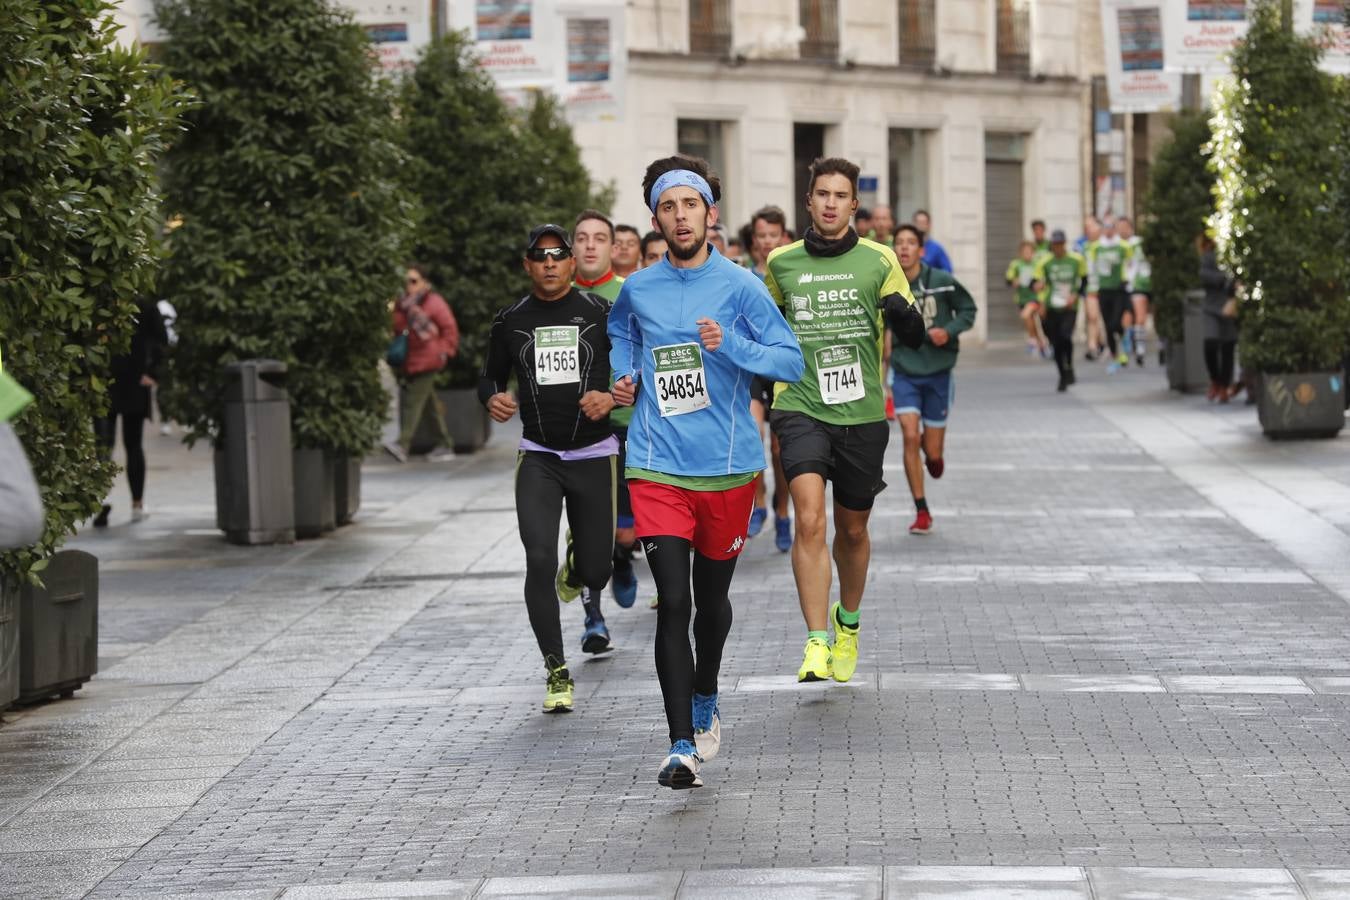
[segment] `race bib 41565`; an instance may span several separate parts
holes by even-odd
[[[578,326],[537,327],[534,332],[535,340],[534,352],[536,382],[542,386],[580,383],[578,343]]]

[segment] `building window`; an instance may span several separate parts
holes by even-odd
[[[999,73],[1026,74],[1030,72],[1030,0],[997,0],[996,43],[996,69]]]
[[[915,210],[929,208],[929,182],[927,144],[928,131],[894,128],[889,131],[888,171],[889,191],[888,200],[897,223],[910,221]]]
[[[730,0],[689,0],[690,22],[689,44],[691,53],[721,56],[730,56],[732,36],[730,8]]]
[[[925,71],[931,70],[934,64],[936,52],[935,0],[899,0],[899,64],[901,68]]]
[[[679,119],[677,123],[677,152],[700,157],[707,160],[722,182],[722,193],[719,204],[724,211],[730,208],[727,204],[727,187],[730,181],[726,166],[725,135],[725,122],[713,120]]]
[[[800,26],[805,30],[805,38],[800,45],[800,56],[804,59],[833,62],[838,59],[839,32],[838,27],[838,0],[799,0]]]

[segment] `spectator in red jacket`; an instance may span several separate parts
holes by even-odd
[[[407,356],[399,373],[403,396],[400,436],[396,442],[386,442],[384,448],[400,462],[406,462],[413,438],[425,411],[430,406],[441,449],[428,458],[433,462],[454,458],[453,442],[447,430],[444,407],[434,391],[436,377],[457,354],[459,341],[458,327],[447,301],[432,288],[425,266],[415,264],[408,267],[405,283],[406,291],[397,301],[393,313],[394,335],[406,334],[408,342]]]

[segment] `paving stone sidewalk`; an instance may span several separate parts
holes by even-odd
[[[572,716],[541,716],[542,672],[520,598],[524,558],[513,525],[511,432],[499,431],[488,451],[444,465],[366,465],[366,504],[357,523],[322,541],[265,549],[227,548],[214,533],[205,455],[156,442],[150,478],[153,519],[77,540],[103,559],[103,673],[74,700],[18,713],[0,729],[0,894],[129,897],[208,893],[236,896],[831,896],[1129,896],[1350,896],[1350,513],[1335,500],[1350,492],[1350,440],[1279,446],[1260,438],[1251,410],[1166,394],[1156,368],[1107,378],[1089,369],[1071,395],[1056,395],[1046,366],[994,351],[968,353],[960,371],[944,479],[928,486],[937,529],[925,538],[906,534],[912,512],[894,435],[886,491],[876,509],[860,671],[850,686],[795,684],[803,634],[789,563],[766,535],[751,542],[732,588],[736,619],[723,667],[724,753],[705,768],[705,789],[674,794],[654,784],[666,734],[653,668],[649,578],[635,609],[605,608],[619,649],[605,658],[581,659],[579,604],[562,608],[579,696]],[[1281,528],[1268,528],[1244,497],[1270,498]]]

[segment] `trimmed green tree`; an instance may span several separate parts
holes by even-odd
[[[421,213],[412,255],[431,269],[431,276],[453,308],[461,333],[459,355],[449,366],[443,383],[451,387],[472,387],[476,382],[494,313],[504,303],[529,289],[520,264],[523,240],[530,226],[548,220],[569,228],[575,215],[587,206],[609,207],[613,191],[594,188],[556,100],[537,93],[519,114],[510,110],[498,95],[495,83],[479,64],[465,35],[453,32],[431,43],[403,85],[400,102],[404,144],[412,162],[404,169],[406,185],[418,196]]]
[[[1222,261],[1247,288],[1239,301],[1240,351],[1245,364],[1265,373],[1303,373],[1339,369],[1350,327],[1350,302],[1346,302],[1350,264],[1344,251],[1345,218],[1334,201],[1333,188],[1344,172],[1345,131],[1334,79],[1317,68],[1320,51],[1315,42],[1283,27],[1277,2],[1261,0],[1253,11],[1250,29],[1232,53],[1233,78],[1220,89],[1212,119],[1211,168],[1217,177],[1215,212],[1210,221]]]
[[[1145,218],[1141,229],[1146,255],[1152,270],[1152,304],[1156,330],[1161,337],[1173,344],[1182,340],[1185,293],[1199,286],[1196,240],[1205,231],[1207,220],[1213,211],[1212,185],[1214,180],[1207,168],[1206,148],[1211,137],[1206,115],[1199,113],[1183,113],[1171,121],[1172,138],[1159,150],[1151,169],[1148,191],[1144,199]]]
[[[92,430],[93,418],[107,413],[110,357],[128,348],[139,297],[151,294],[159,260],[158,236],[162,226],[155,169],[187,98],[140,50],[119,45],[109,3],[102,0],[58,0],[37,4],[24,0],[0,0],[0,151],[0,351],[6,371],[33,393],[36,401],[13,422],[40,483],[48,520],[38,545],[0,555],[0,578],[35,580],[76,523],[95,513],[111,487],[117,466],[102,458]]]
[[[171,356],[166,408],[188,428],[188,440],[221,441],[225,363],[242,359],[273,358],[287,362],[294,447],[326,449],[342,456],[362,456],[377,440],[387,408],[376,367],[388,342],[389,301],[399,288],[398,270],[410,231],[412,207],[397,175],[404,158],[395,138],[392,87],[383,80],[366,34],[350,17],[322,0],[179,0],[158,5],[159,22],[169,37],[163,53],[168,70],[199,92],[203,102],[189,115],[190,133],[169,153],[165,182],[168,207],[178,225],[170,236],[163,291],[178,311],[178,344]]]

